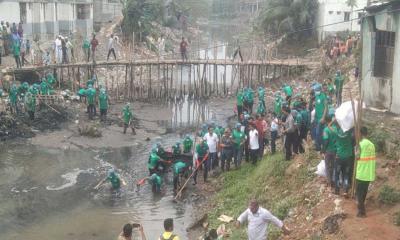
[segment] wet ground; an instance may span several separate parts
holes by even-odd
[[[152,145],[159,141],[166,147],[172,146],[184,133],[192,133],[195,128],[204,121],[222,123],[233,114],[232,107],[232,100],[217,99],[209,101],[206,105],[188,105],[188,103],[155,106],[150,104],[134,104],[134,112],[137,119],[138,135],[123,135],[117,121],[101,128],[103,132],[103,138],[89,138],[77,135],[77,125],[73,122],[61,130],[39,134],[29,141],[16,141],[3,144],[0,149],[0,240],[21,239],[42,240],[53,239],[92,239],[105,240],[116,238],[124,224],[129,221],[142,222],[148,239],[156,239],[162,231],[164,218],[172,216],[175,220],[176,232],[186,239],[186,228],[192,223],[192,198],[178,203],[173,202],[172,177],[168,174],[165,179],[165,187],[161,196],[154,196],[149,186],[145,185],[138,190],[135,182],[147,175],[147,158]],[[108,184],[98,190],[92,189],[105,175],[109,168],[114,168],[128,184],[120,194],[111,193]],[[115,118],[119,111],[119,106],[114,106],[109,118]],[[80,122],[87,118],[82,110],[79,117]],[[195,191],[194,187],[188,191]]]

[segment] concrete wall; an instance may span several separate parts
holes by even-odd
[[[318,26],[325,26],[318,29],[319,40],[320,42],[328,36],[340,31],[360,31],[360,25],[357,20],[345,22],[345,12],[350,12],[350,20],[358,18],[359,11],[355,10],[363,9],[367,4],[367,0],[357,0],[357,6],[353,8],[353,12],[351,12],[351,8],[346,4],[347,0],[319,0],[318,21]],[[326,26],[326,25],[340,22],[344,22],[343,23]]]
[[[387,109],[394,113],[400,114],[400,97],[398,93],[400,92],[400,34],[399,36],[400,28],[400,13],[395,13],[390,17],[386,14],[380,14],[375,16],[376,26],[377,30],[392,31],[396,32],[396,36],[395,49],[392,78],[384,77],[374,77],[374,70],[375,46],[375,38],[376,34],[371,27],[367,20],[368,19],[363,19],[362,26],[362,70],[361,74],[362,78],[361,84],[365,102],[369,106]],[[388,25],[388,18],[391,18],[391,25]]]
[[[122,5],[119,0],[114,1],[102,0],[94,0],[93,4],[94,6],[94,21],[96,24],[101,23],[105,23],[111,21],[117,16],[122,16]]]

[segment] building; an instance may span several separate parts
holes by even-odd
[[[94,24],[96,29],[100,28],[102,24],[109,22],[111,22],[115,17],[122,16],[122,10],[123,6],[120,0],[93,0],[94,8]]]
[[[363,18],[361,27],[362,41],[362,60],[361,77],[362,75],[361,86],[365,103],[369,106],[388,109],[392,113],[400,114],[400,85],[400,0],[392,1],[392,2],[366,8],[366,16]]]
[[[317,25],[321,27],[318,28],[318,39],[320,43],[328,36],[333,35],[337,32],[346,31],[354,32],[352,31],[360,31],[360,23],[359,19],[361,18],[363,10],[367,5],[368,0],[355,0],[355,5],[352,7],[347,4],[349,0],[319,0],[319,7],[318,12]]]
[[[38,36],[43,39],[51,39],[60,34],[64,35],[68,35],[72,33],[79,33],[83,35],[87,35],[93,32],[93,0],[22,0],[2,0],[0,3],[0,20],[11,24],[15,22],[18,26],[19,21],[23,24],[24,34],[28,37]]]

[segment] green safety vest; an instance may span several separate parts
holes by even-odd
[[[360,147],[360,157],[357,161],[356,175],[356,179],[363,181],[373,181],[375,180],[376,172],[375,173],[376,167],[376,158],[375,147],[373,143],[369,140],[368,139],[364,139],[359,143]]]

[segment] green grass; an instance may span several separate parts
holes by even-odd
[[[384,185],[380,190],[378,198],[380,203],[387,205],[392,205],[400,202],[400,191],[399,191],[392,187],[387,185]]]
[[[255,166],[245,163],[239,170],[235,170],[225,173],[219,177],[218,181],[221,185],[219,190],[211,201],[216,204],[209,214],[209,219],[211,227],[215,228],[222,223],[216,219],[223,214],[231,216],[235,219],[247,208],[249,199],[255,198],[259,200],[261,206],[269,210],[280,219],[286,218],[290,210],[297,204],[305,198],[298,190],[304,183],[313,179],[315,175],[308,170],[308,165],[316,166],[315,160],[308,160],[309,157],[315,157],[312,153],[305,156],[307,160],[305,165],[301,166],[290,176],[285,175],[286,170],[293,161],[285,161],[282,154],[276,154],[272,156],[267,156]],[[246,227],[237,230],[232,223],[226,226],[233,230],[230,239],[246,239]],[[280,231],[274,227],[270,229],[269,239],[275,239],[279,237]]]
[[[400,226],[400,211],[399,211],[395,213],[394,216],[394,223],[396,226]]]

